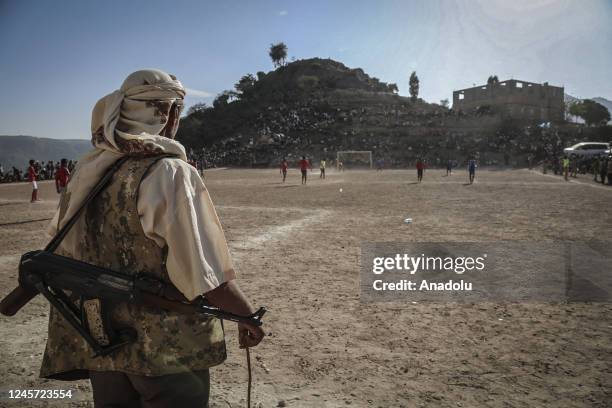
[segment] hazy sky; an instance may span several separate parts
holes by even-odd
[[[0,0],[0,134],[22,134],[58,138],[89,138],[90,110],[99,98],[119,87],[125,76],[136,69],[156,67],[175,74],[191,92],[187,103],[210,102],[215,94],[231,87],[243,74],[273,69],[267,51],[270,43],[283,41],[287,44],[290,58],[330,57],[352,68],[360,67],[383,81],[397,83],[401,94],[408,95],[408,75],[415,69],[421,81],[421,97],[430,102],[452,97],[452,91],[485,82],[489,74],[497,74],[500,80],[515,78],[564,86],[567,93],[583,98],[601,96],[612,100],[612,0],[542,0],[388,1],[384,0],[218,1],[58,1]]]

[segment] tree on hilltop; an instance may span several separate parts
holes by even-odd
[[[193,105],[189,108],[187,112],[187,116],[189,116],[195,113],[197,113],[202,112],[208,108],[208,107],[205,102],[201,102]]]
[[[498,79],[497,75],[491,75],[493,76],[489,76],[487,80],[487,85],[495,84],[499,83],[499,79]]]
[[[248,96],[248,93],[253,89],[255,85],[256,79],[252,74],[247,74],[242,77],[234,86],[237,92],[243,96]]]
[[[582,101],[572,103],[569,108],[569,114],[580,117],[584,120],[587,126],[596,125],[605,125],[611,118],[609,110],[604,106],[590,99],[586,99]]]
[[[287,56],[287,46],[282,42],[275,44],[271,44],[269,51],[269,55],[273,62],[275,69],[285,64]]]
[[[231,100],[235,99],[239,96],[236,92],[229,90],[225,90],[216,97],[213,102],[213,107],[215,108],[219,108],[227,105]]]
[[[416,71],[413,71],[411,75],[410,74],[409,85],[409,92],[413,101],[416,101],[418,97],[419,91],[419,79],[417,75],[416,76]]]

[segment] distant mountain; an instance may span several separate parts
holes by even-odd
[[[0,163],[6,172],[13,166],[22,169],[26,168],[29,160],[32,159],[42,161],[54,160],[55,161],[65,158],[72,160],[77,159],[92,147],[90,140],[74,139],[61,139],[42,138],[21,135],[17,136],[0,135]]]
[[[581,101],[581,99],[568,94],[564,94],[564,101],[566,104],[569,103],[577,102]]]

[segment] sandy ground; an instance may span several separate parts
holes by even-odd
[[[557,177],[526,170],[479,171],[475,185],[467,185],[464,170],[448,178],[436,170],[426,171],[423,184],[417,184],[414,171],[362,171],[330,172],[323,182],[314,172],[308,186],[300,186],[297,172],[292,172],[284,185],[275,170],[223,170],[207,172],[206,180],[228,238],[241,284],[256,304],[268,306],[265,341],[253,351],[255,407],[337,407],[609,407],[612,400],[612,305],[599,303],[507,303],[485,302],[469,304],[399,302],[366,304],[359,301],[359,254],[362,241],[445,242],[520,240],[540,241],[593,239],[612,242],[612,188],[594,184],[586,175],[568,183]],[[48,307],[39,296],[13,318],[0,317],[0,389],[74,389],[71,406],[90,406],[91,392],[88,382],[61,383],[36,378],[45,341]],[[41,183],[42,202],[30,205],[28,184],[0,185],[0,295],[6,294],[14,285],[19,254],[45,244],[44,230],[58,202],[51,183]],[[213,370],[212,407],[240,407],[245,405],[246,367],[244,352],[237,347],[235,328],[230,324],[227,331],[229,355],[227,363]],[[66,401],[15,403],[3,398],[1,406],[64,406]],[[408,226],[402,222],[407,216],[415,221]]]

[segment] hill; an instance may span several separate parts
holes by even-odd
[[[21,170],[27,167],[27,163],[31,159],[42,161],[54,160],[55,161],[65,158],[72,160],[76,159],[92,148],[90,140],[72,139],[66,139],[64,140],[20,135],[16,136],[0,135],[0,163],[7,172],[13,165]]]
[[[395,84],[387,84],[357,68],[353,69],[330,59],[313,58],[293,62],[267,73],[258,72],[257,76],[243,77],[234,91],[227,91],[216,98],[212,107],[200,106],[193,109],[182,120],[177,137],[195,157],[203,159],[210,165],[269,166],[278,163],[283,156],[292,161],[305,154],[314,161],[325,158],[332,159],[340,150],[371,150],[375,158],[382,158],[390,165],[405,166],[421,155],[433,165],[445,163],[449,159],[462,161],[471,156],[478,156],[482,164],[526,164],[528,156],[539,158],[557,153],[560,149],[587,135],[579,132],[575,125],[552,130],[539,127],[537,122],[529,123],[506,119],[490,109],[478,108],[468,114],[458,113],[440,105],[398,95]],[[588,130],[590,140],[609,139],[610,128],[602,132]]]
[[[193,112],[182,120],[177,138],[196,152],[204,147],[210,161],[228,164],[247,165],[275,160],[281,156],[296,157],[306,151],[311,155],[334,155],[337,150],[357,149],[372,150],[371,141],[376,139],[384,144],[386,140],[407,137],[417,137],[436,124],[436,120],[449,113],[448,109],[439,105],[429,104],[420,99],[413,100],[398,95],[395,84],[388,84],[368,75],[360,68],[352,69],[339,62],[328,59],[313,58],[293,62],[268,73],[258,72],[257,78],[249,89],[239,94],[231,93],[227,101],[216,100],[213,106]]]

